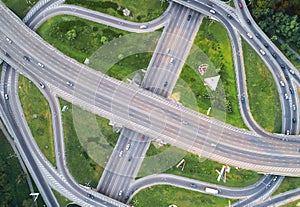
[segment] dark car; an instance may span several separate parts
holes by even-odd
[[[267,49],[269,45],[265,42],[264,45]]]
[[[241,102],[244,103],[245,103],[245,97],[241,97]]]
[[[259,39],[261,39],[261,36],[257,33],[255,33],[255,36]]]
[[[189,185],[193,188],[196,188],[198,186],[196,184],[192,183]]]
[[[190,21],[191,17],[191,15],[188,15],[187,20],[188,21]]]
[[[297,121],[298,120],[294,117],[292,120],[293,123],[296,123]]]
[[[272,52],[272,55],[275,59],[277,56],[278,55],[274,52]]]
[[[227,14],[227,17],[230,19],[234,18],[229,14]]]
[[[94,199],[94,196],[90,194],[87,194],[88,198],[93,199]]]
[[[23,56],[23,59],[28,62],[30,62],[30,58],[27,56]]]
[[[250,25],[251,25],[251,21],[248,19],[245,21]]]

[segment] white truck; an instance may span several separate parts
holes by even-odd
[[[205,192],[209,193],[210,194],[214,194],[215,195],[219,193],[218,189],[211,188],[209,187],[205,187]]]

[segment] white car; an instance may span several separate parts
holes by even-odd
[[[213,14],[217,13],[214,11],[216,10],[211,9],[209,12]]]
[[[121,196],[123,195],[123,191],[121,190],[120,190],[118,195]]]
[[[42,68],[46,67],[42,64],[43,63],[38,62],[38,66],[40,66]]]
[[[5,93],[4,96],[5,100],[8,100],[9,99],[8,94]]]
[[[288,94],[286,92],[284,95],[286,100],[290,99],[289,98]]]
[[[6,41],[10,44],[12,44],[12,40],[10,38],[6,37]]]
[[[131,145],[129,142],[126,146],[126,150],[128,151],[130,149]]]
[[[122,149],[119,153],[119,157],[122,157],[124,152],[123,151]]]
[[[281,79],[280,83],[283,88],[285,85],[283,81]]]

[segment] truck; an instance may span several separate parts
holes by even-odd
[[[140,29],[146,29],[147,27],[147,25],[140,25]]]
[[[219,193],[219,190],[217,189],[212,188],[208,187],[205,187],[205,192],[209,193],[210,194],[214,194],[215,195]]]

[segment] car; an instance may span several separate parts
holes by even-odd
[[[192,183],[189,185],[193,188],[196,188],[198,186],[196,184]]]
[[[300,153],[300,149],[296,150]]]
[[[229,14],[227,14],[227,17],[230,19],[234,18]]]
[[[286,93],[285,92],[284,96],[287,101],[289,98],[288,94]]]
[[[8,54],[10,53],[5,52],[4,55],[9,58],[12,57]]]
[[[241,10],[243,7],[243,6],[241,2],[239,0],[238,5],[240,8]]]
[[[141,24],[140,29],[146,29],[147,27],[147,25],[142,25]]]
[[[259,50],[262,55],[265,55],[266,54],[264,50],[261,49]]]
[[[246,21],[250,26],[251,24],[251,23],[250,19],[247,19]]]
[[[143,136],[139,139],[144,140],[146,138]]]
[[[40,66],[42,68],[46,67],[42,64],[43,63],[38,62],[38,66]]]
[[[190,15],[188,15],[187,20],[187,21],[191,21],[190,20],[192,16]]]
[[[170,48],[167,48],[166,52],[167,54],[170,53]]]
[[[286,135],[290,135],[290,130],[286,130]]]
[[[285,69],[285,64],[281,63],[280,66],[282,69]]]
[[[267,48],[270,46],[265,42],[265,43],[262,44]]]
[[[277,58],[277,54],[274,52],[272,52],[272,56],[275,58]]]
[[[168,84],[167,80],[164,84],[164,86],[165,88]]]
[[[45,87],[45,85],[41,82],[39,82],[39,85],[42,86],[40,87],[44,89]]]
[[[277,180],[277,176],[275,176],[272,180],[275,182]]]
[[[293,123],[296,123],[297,121],[298,120],[294,117],[292,120]]]
[[[285,77],[288,82],[290,79],[288,75],[286,73]]]
[[[133,157],[131,155],[128,159],[129,163],[131,161]]]
[[[128,144],[127,144],[125,149],[128,151],[130,149],[131,145],[129,142]]]
[[[8,100],[9,98],[7,93],[5,93],[4,96],[5,100]]]
[[[294,105],[293,103],[292,108],[295,112],[296,108],[295,103]]]
[[[217,13],[214,11],[216,10],[211,9],[208,11],[213,14]]]
[[[206,4],[212,7],[215,6],[210,2],[209,2]]]
[[[175,63],[174,62],[174,58],[171,58],[169,62],[171,64]]]
[[[10,44],[14,43],[13,42],[10,38],[6,37],[6,41]]]
[[[291,69],[290,68],[289,72],[294,75],[295,73],[295,71]]]
[[[289,89],[292,95],[293,93],[294,95],[294,91],[293,88],[290,87]]]
[[[255,33],[255,36],[259,39],[261,39],[261,36],[257,33]]]
[[[123,191],[121,189],[118,194],[120,196],[124,195],[123,194]]]
[[[68,81],[66,83],[69,87],[73,87],[74,85],[72,82]]]
[[[186,122],[188,121],[182,120],[182,122],[184,125],[188,125],[190,123]]]
[[[119,153],[119,157],[122,157],[124,153],[124,151],[122,149]]]
[[[88,193],[87,196],[88,198],[93,199],[94,199],[94,196]]]
[[[243,95],[241,98],[241,102],[244,103],[245,103],[245,97]]]
[[[283,88],[285,85],[283,81],[281,79],[280,84]]]
[[[251,40],[253,38],[251,34],[249,33],[247,33],[247,35]]]
[[[23,60],[27,61],[25,62],[30,62],[30,58],[27,56],[23,56]]]

